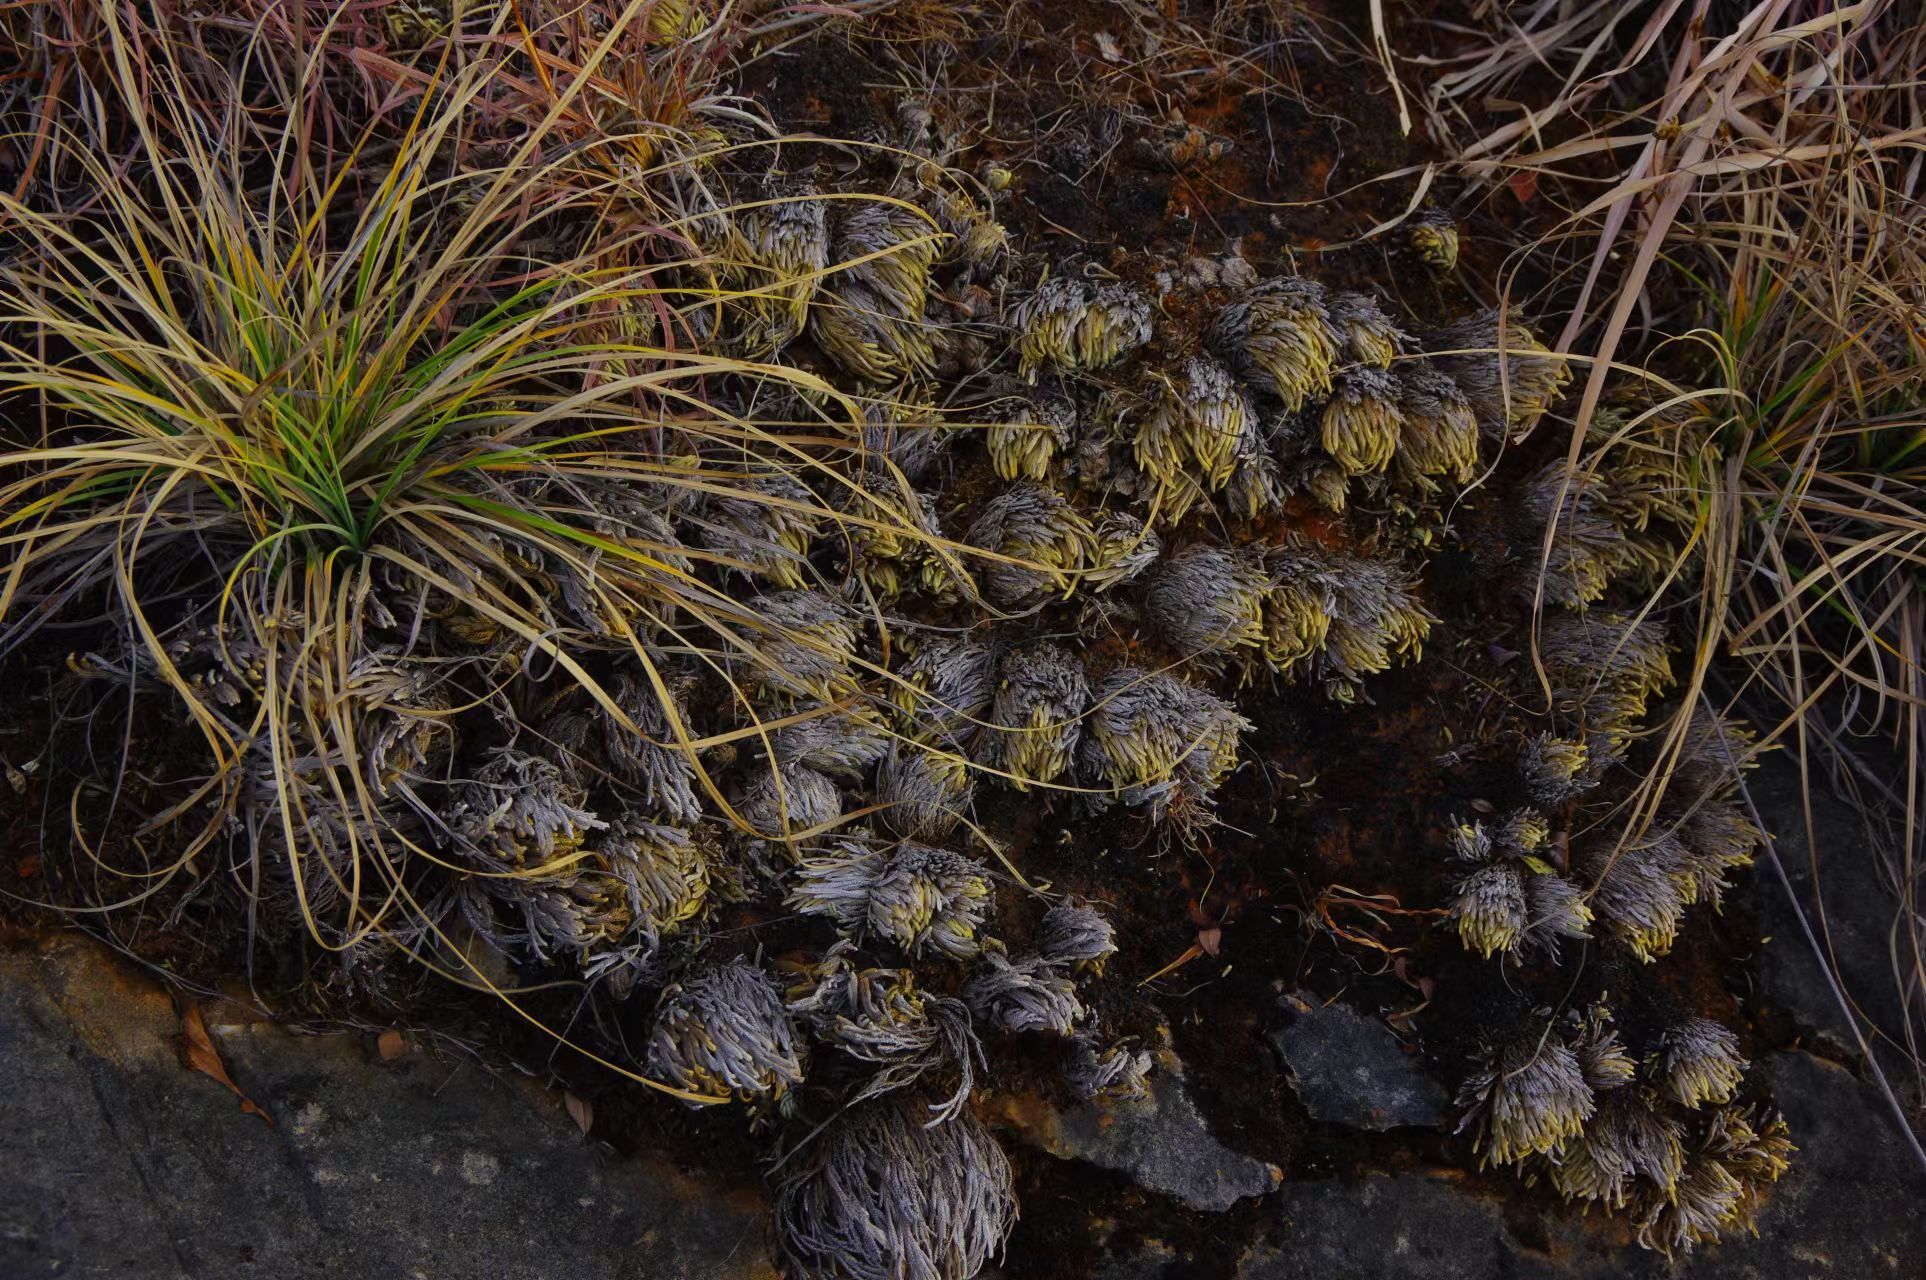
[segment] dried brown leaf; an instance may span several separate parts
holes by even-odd
[[[182,1016],[184,1065],[209,1077],[229,1089],[240,1100],[242,1112],[258,1115],[271,1128],[276,1127],[273,1118],[248,1098],[230,1077],[207,1029],[202,1012],[198,1005],[189,1005]]]

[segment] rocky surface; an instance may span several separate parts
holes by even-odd
[[[225,1277],[538,1278],[588,1275],[674,1280],[775,1276],[765,1239],[767,1206],[755,1195],[695,1181],[660,1160],[621,1158],[582,1137],[556,1096],[528,1082],[413,1049],[383,1055],[372,1036],[296,1037],[220,1000],[202,1004],[209,1040],[239,1093],[184,1063],[181,1007],[153,980],[89,943],[71,941],[0,955],[0,1063],[11,1088],[0,1143],[0,1276],[220,1280]],[[1219,1143],[1166,1050],[1146,1102],[1056,1108],[1031,1095],[990,1094],[987,1109],[1004,1131],[1055,1157],[1114,1170],[1195,1213],[1261,1218],[1260,1239],[1235,1267],[1240,1280],[1456,1280],[1681,1276],[1687,1280],[1808,1280],[1917,1275],[1926,1256],[1926,1178],[1893,1123],[1768,865],[1750,880],[1745,903],[1768,935],[1745,999],[1761,1016],[1785,1018],[1811,1050],[1767,1054],[1760,1065],[1800,1150],[1761,1214],[1758,1238],[1740,1238],[1673,1263],[1632,1248],[1623,1223],[1580,1215],[1503,1177],[1414,1168],[1390,1176],[1281,1182],[1279,1169]],[[1313,1119],[1369,1129],[1436,1122],[1444,1101],[1383,1024],[1353,1009],[1298,1000],[1272,1039]],[[1818,858],[1840,963],[1870,987],[1884,958],[1875,918],[1886,898],[1853,890],[1870,870]],[[1201,1273],[1193,1244],[1130,1237],[1134,1243],[1090,1264],[1102,1280],[1161,1280]],[[1766,810],[1794,885],[1809,894],[1814,876],[1796,802]],[[1791,793],[1782,768],[1767,766],[1755,788],[1763,803]],[[1851,813],[1822,799],[1821,831],[1850,831]]]
[[[1322,1004],[1303,994],[1282,997],[1280,1003],[1290,1021],[1270,1036],[1287,1068],[1289,1081],[1313,1119],[1376,1132],[1399,1127],[1436,1127],[1445,1122],[1448,1098],[1442,1086],[1427,1077],[1388,1025],[1342,1004]]]
[[[584,1140],[556,1097],[526,1083],[493,1077],[477,1066],[404,1050],[385,1063],[371,1036],[296,1037],[218,1002],[206,1006],[205,1025],[233,1083],[258,1112],[211,1076],[182,1064],[183,1020],[165,991],[89,944],[61,943],[45,950],[0,956],[0,1073],[8,1082],[0,1179],[0,1276],[142,1280],[340,1277],[355,1280],[538,1280],[566,1276],[699,1280],[774,1276],[764,1241],[766,1204],[690,1180],[665,1165],[616,1158]]]
[[[1812,787],[1811,820],[1821,846],[1815,855],[1796,762],[1772,752],[1751,775],[1749,789],[1772,836],[1778,867],[1763,855],[1742,886],[1743,902],[1761,921],[1757,1000],[1762,1015],[1779,1014],[1790,1020],[1791,1029],[1851,1059],[1870,1046],[1898,1085],[1911,1073],[1893,1044],[1904,1040],[1891,949],[1897,902],[1879,862],[1881,850],[1868,815],[1843,802],[1820,780]],[[1861,1014],[1861,1045],[1806,934],[1807,927],[1824,940],[1844,985]],[[1781,868],[1797,897],[1796,910],[1778,876]]]
[[[1002,1095],[992,1101],[991,1111],[1031,1145],[1059,1158],[1080,1160],[1129,1175],[1142,1187],[1172,1197],[1194,1210],[1222,1212],[1246,1197],[1267,1195],[1281,1183],[1282,1172],[1275,1166],[1228,1149],[1215,1139],[1184,1085],[1181,1062],[1164,1051],[1151,1078],[1148,1098],[1134,1101],[1100,1100],[1062,1111],[1030,1096]]]
[[[1757,1238],[1740,1237],[1672,1263],[1631,1248],[1622,1227],[1565,1213],[1539,1196],[1528,1209],[1473,1193],[1460,1173],[1286,1184],[1274,1203],[1282,1230],[1278,1243],[1253,1251],[1238,1272],[1241,1280],[1477,1280],[1503,1276],[1523,1280],[1615,1280],[1619,1277],[1669,1276],[1687,1280],[1807,1280],[1915,1276],[1926,1257],[1926,1221],[1910,1210],[1926,1195],[1926,1175],[1912,1162],[1875,1093],[1850,1073],[1809,1053],[1777,1054],[1766,1063],[1771,1085],[1801,1148],[1797,1160],[1760,1215]]]

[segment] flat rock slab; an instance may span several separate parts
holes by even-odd
[[[1442,1086],[1425,1075],[1388,1026],[1343,1004],[1319,1004],[1315,999],[1301,994],[1284,997],[1281,1003],[1291,1021],[1270,1035],[1288,1070],[1288,1080],[1314,1120],[1379,1132],[1398,1127],[1438,1127],[1446,1119],[1447,1097]]]
[[[274,1122],[243,1111],[239,1098],[212,1078],[181,1065],[181,1022],[166,992],[92,945],[64,943],[42,952],[0,955],[0,1067],[9,1095],[0,1117],[0,1276],[308,1280],[547,1280],[552,1277],[632,1277],[638,1280],[772,1280],[764,1203],[689,1179],[663,1163],[615,1158],[583,1140],[553,1095],[525,1083],[494,1078],[475,1066],[407,1056],[385,1063],[356,1037],[296,1037],[264,1023],[224,1022],[215,1005],[208,1029],[235,1085]]]
[[[1275,1166],[1231,1150],[1214,1138],[1183,1083],[1180,1063],[1166,1051],[1151,1078],[1148,1098],[1135,1101],[1098,1101],[1061,1111],[1034,1097],[1001,1094],[989,1109],[1015,1129],[1026,1142],[1058,1158],[1080,1160],[1128,1175],[1143,1188],[1173,1197],[1197,1211],[1222,1212],[1246,1197],[1267,1195],[1279,1186],[1283,1173]]]

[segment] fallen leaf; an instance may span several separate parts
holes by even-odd
[[[241,1102],[241,1111],[259,1116],[272,1128],[276,1126],[273,1118],[249,1099],[231,1079],[206,1027],[199,1005],[189,1005],[182,1016],[184,1065],[209,1077],[228,1088]]]
[[[566,1091],[564,1095],[565,1108],[584,1136],[588,1135],[593,1123],[593,1106],[589,1101]]]
[[[404,1037],[399,1030],[391,1028],[381,1033],[377,1041],[377,1051],[382,1061],[391,1061],[407,1052],[409,1048]]]
[[[1538,178],[1536,172],[1531,170],[1517,170],[1507,180],[1508,187],[1521,204],[1530,202],[1537,192]]]

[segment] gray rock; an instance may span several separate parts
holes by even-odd
[[[1765,1001],[1783,1007],[1799,1027],[1857,1056],[1861,1045],[1799,920],[1801,910],[1829,953],[1840,980],[1866,1018],[1880,1028],[1897,1029],[1907,1020],[1898,998],[1890,946],[1899,904],[1876,855],[1870,817],[1841,801],[1816,777],[1811,791],[1812,818],[1821,846],[1816,857],[1807,835],[1805,800],[1796,762],[1774,751],[1749,776],[1749,788],[1797,900],[1796,908],[1771,863],[1764,856],[1739,882],[1747,903],[1759,918],[1762,935],[1759,962]],[[1912,1074],[1900,1051],[1881,1054],[1881,1063],[1896,1082]],[[1878,1051],[1887,1045],[1868,1031],[1866,1041]]]
[[[1280,1184],[1283,1174],[1276,1166],[1232,1151],[1216,1140],[1184,1087],[1180,1062],[1166,1050],[1151,1078],[1149,1097],[1135,1101],[1100,1100],[1063,1111],[1030,1096],[1000,1095],[989,1108],[1032,1145],[1058,1158],[1079,1160],[1130,1175],[1141,1187],[1175,1198],[1195,1210],[1222,1212],[1243,1198],[1268,1194]]]
[[[1438,1127],[1446,1118],[1447,1096],[1443,1087],[1425,1075],[1389,1027],[1342,1004],[1325,1005],[1301,994],[1284,997],[1282,1003],[1295,1018],[1286,1026],[1271,1033],[1271,1039],[1289,1070],[1288,1080],[1314,1119],[1365,1130],[1381,1131],[1397,1127]]]
[[[166,992],[90,944],[64,943],[43,953],[0,955],[0,1068],[9,1092],[0,1134],[0,1276],[305,1280],[309,1277],[409,1280],[483,1276],[511,1280],[580,1276],[703,1280],[775,1276],[764,1240],[767,1207],[740,1193],[699,1184],[662,1162],[616,1159],[583,1140],[554,1096],[527,1083],[498,1080],[472,1064],[437,1063],[415,1054],[383,1064],[359,1037],[296,1037],[217,1003],[209,1008],[208,1029],[236,1086],[274,1122],[243,1111],[237,1095],[180,1061],[181,1023]]]
[[[1926,1195],[1926,1175],[1912,1162],[1875,1091],[1849,1073],[1807,1053],[1776,1054],[1765,1063],[1771,1086],[1787,1116],[1800,1153],[1759,1214],[1757,1237],[1738,1236],[1670,1263],[1631,1247],[1621,1224],[1567,1210],[1541,1192],[1515,1198],[1511,1216],[1494,1196],[1502,1183],[1480,1195],[1461,1175],[1410,1174],[1353,1181],[1290,1183],[1276,1199],[1280,1229],[1275,1243],[1251,1251],[1238,1271],[1239,1280],[1522,1280],[1618,1280],[1622,1277],[1671,1277],[1675,1280],[1811,1280],[1916,1274],[1926,1254],[1926,1222],[1915,1210]]]

